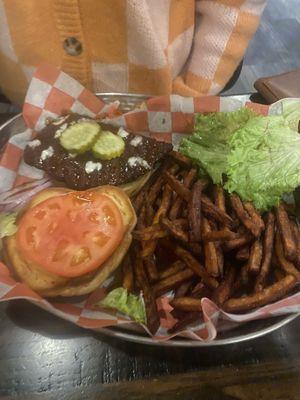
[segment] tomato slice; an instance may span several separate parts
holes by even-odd
[[[57,275],[65,277],[78,277],[96,269],[109,258],[123,239],[124,231],[123,219],[117,205],[107,196],[95,191],[87,191],[85,192],[72,192],[47,199],[25,212],[20,220],[17,235],[17,240],[21,253],[26,260],[36,264]]]

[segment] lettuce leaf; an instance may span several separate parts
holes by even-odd
[[[0,238],[3,238],[15,234],[17,230],[16,219],[17,215],[16,211],[11,213],[0,213]]]
[[[288,125],[289,124],[283,116],[259,116],[250,120],[241,128],[236,131],[229,140],[230,148],[230,152],[227,159],[228,163],[226,172],[228,180],[225,186],[228,191],[238,193],[243,200],[252,200],[257,209],[266,210],[278,204],[283,194],[292,192],[296,187],[300,185],[300,135]]]
[[[127,289],[123,288],[124,287],[120,287],[115,289],[108,293],[104,299],[98,303],[101,306],[115,309],[122,313],[126,314],[132,318],[137,322],[142,323],[146,323],[146,315],[144,303],[142,298],[138,296],[128,293]]]
[[[189,138],[183,139],[180,145],[179,151],[193,160],[194,164],[199,167],[199,172],[208,174],[212,179],[214,183],[225,183],[225,188],[230,192],[236,192],[244,200],[253,201],[256,207],[262,211],[267,210],[277,205],[283,195],[290,193],[300,185],[300,136],[298,132],[300,116],[300,99],[286,99],[282,104],[282,115],[263,116],[254,114],[251,110],[244,108],[233,112],[219,113],[214,113],[196,116],[194,132]]]
[[[256,115],[252,110],[246,108],[242,108],[233,112],[223,112],[206,114],[198,114],[196,117],[194,132],[189,138],[183,139],[180,145],[179,151],[186,156],[192,159],[199,168],[200,172],[206,172],[212,179],[216,183],[221,183],[227,168],[227,158],[230,150],[229,141],[232,134],[239,128]]]
[[[300,132],[300,99],[286,99],[282,101],[282,115],[288,124],[289,124],[290,128],[296,131]]]

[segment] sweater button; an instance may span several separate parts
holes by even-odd
[[[68,37],[70,38],[66,38],[63,43],[63,47],[65,51],[68,55],[75,56],[80,55],[82,52],[82,45],[80,41],[73,37]]]

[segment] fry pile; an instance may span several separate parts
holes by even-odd
[[[172,291],[175,297],[169,302],[174,309],[172,313],[178,321],[170,331],[172,333],[179,331],[201,319],[201,298],[208,297],[228,313],[244,312],[267,304],[281,298],[291,291],[300,280],[300,232],[296,220],[288,213],[286,204],[280,204],[277,209],[261,215],[250,202],[244,202],[236,195],[227,195],[221,187],[214,185],[206,178],[200,179],[190,160],[173,150],[163,165],[155,172],[150,180],[135,198],[133,202],[138,218],[136,229],[133,234],[134,239],[128,254],[123,263],[123,286],[132,292],[143,292],[145,302],[148,328],[154,334],[159,326],[159,317],[156,306],[156,298]]]

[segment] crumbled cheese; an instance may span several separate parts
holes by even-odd
[[[122,128],[119,128],[118,133],[117,131],[117,135],[121,137],[122,138],[127,138],[129,134],[127,131]]]
[[[95,163],[91,161],[87,161],[85,165],[85,170],[87,174],[91,173],[95,171],[100,171],[102,168],[102,164],[99,162]]]
[[[61,128],[57,129],[57,131],[55,133],[54,138],[59,138],[66,129],[68,125],[69,124],[65,123],[61,126],[59,127]]]
[[[52,122],[53,125],[60,125],[70,117],[69,113],[68,115],[60,117]]]
[[[138,136],[136,136],[130,141],[130,145],[135,146],[133,147],[137,147],[140,144],[142,143],[143,139],[142,137],[137,135]]]
[[[29,142],[28,145],[29,147],[33,148],[37,147],[41,145],[41,141],[37,139],[34,140]]]
[[[69,157],[72,158],[74,158],[78,155],[75,153],[69,153]]]
[[[145,160],[140,157],[130,157],[128,160],[128,165],[131,167],[141,166],[148,169],[151,169],[151,167],[146,160]]]
[[[52,146],[49,146],[48,148],[42,151],[41,155],[40,160],[43,161],[53,156],[54,152],[54,150]]]

